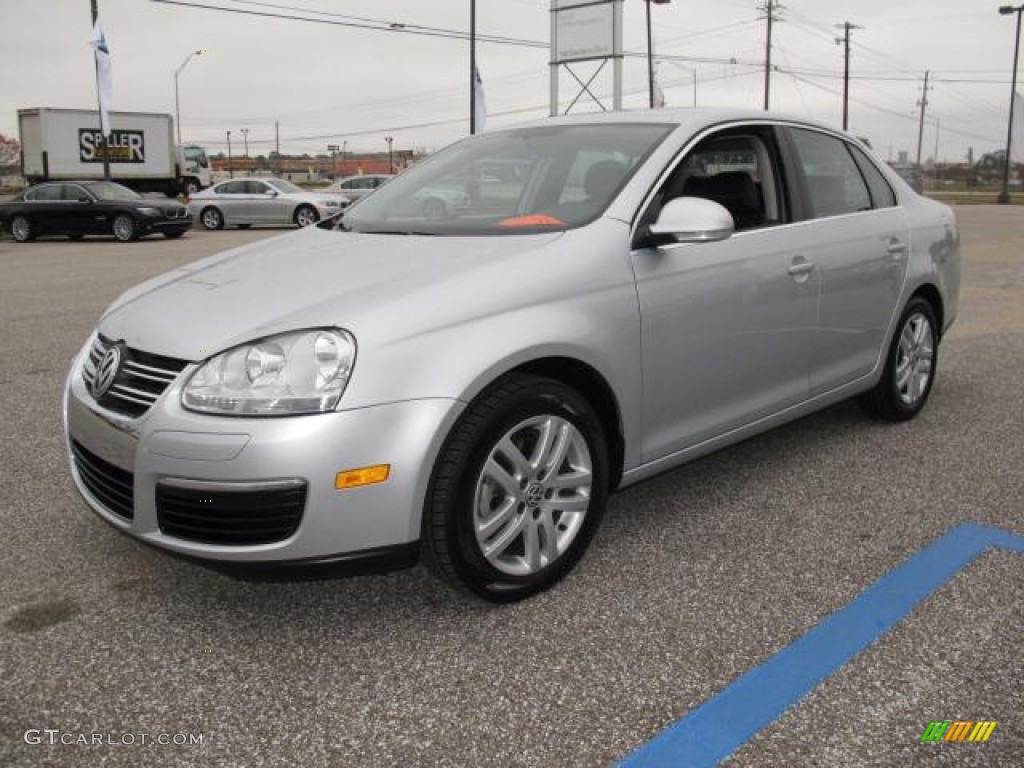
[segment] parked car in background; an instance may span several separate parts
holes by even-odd
[[[411,169],[329,222],[186,266],[128,291],[106,311],[71,366],[65,393],[65,425],[71,473],[79,491],[103,520],[149,544],[214,563],[253,567],[348,563],[362,559],[396,565],[422,558],[440,576],[494,602],[518,600],[553,585],[576,565],[597,529],[610,492],[855,395],[872,415],[891,421],[911,420],[926,404],[935,378],[940,340],[957,315],[961,243],[952,209],[916,194],[857,140],[820,124],[753,111],[661,110],[562,117],[469,137]],[[439,219],[418,203],[442,188],[460,201]]]
[[[146,198],[119,184],[107,181],[66,181],[44,183],[33,186],[16,196],[14,200],[0,205],[0,227],[10,232],[17,242],[27,242],[44,235],[64,235],[76,240],[86,235],[112,235],[119,241],[132,241],[149,234],[159,233],[171,239],[180,237],[192,226],[187,207],[176,202]]]
[[[330,191],[337,192],[349,198],[352,202],[356,202],[395,177],[393,174],[366,174],[342,178],[330,186]]]
[[[307,191],[284,179],[260,177],[224,181],[190,197],[188,201],[189,212],[207,229],[216,230],[228,226],[248,227],[252,225],[284,225],[309,226],[337,213],[351,202],[346,196],[334,193]]]

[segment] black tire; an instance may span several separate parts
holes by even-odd
[[[18,215],[13,217],[10,222],[9,229],[14,240],[21,243],[29,242],[35,239],[36,235],[31,220],[25,216]]]
[[[296,225],[301,227],[312,226],[318,222],[320,217],[316,209],[309,205],[299,205],[296,209],[293,215],[293,221]]]
[[[515,602],[549,588],[566,575],[582,557],[599,524],[606,504],[609,480],[608,455],[602,423],[589,403],[577,392],[555,380],[524,374],[510,374],[498,380],[471,402],[446,439],[435,464],[425,500],[421,540],[423,561],[442,579],[495,603]],[[538,570],[528,575],[509,575],[487,561],[474,530],[476,491],[488,458],[504,436],[532,417],[554,416],[569,423],[585,441],[592,471],[589,501],[578,529],[564,551]],[[538,520],[536,501],[524,512]],[[517,515],[523,516],[524,504],[519,504]]]
[[[179,239],[185,234],[185,231],[177,231],[165,232],[163,233],[166,239],[172,239],[170,240]]]
[[[126,213],[122,213],[115,216],[111,226],[112,233],[117,240],[121,242],[130,242],[138,239],[140,235],[138,226],[134,218],[130,215]]]
[[[866,412],[875,418],[895,422],[906,421],[916,416],[923,408],[927,401],[934,382],[938,363],[939,331],[934,309],[928,301],[920,297],[913,297],[901,315],[887,353],[885,367],[881,378],[874,388],[860,397],[859,401]],[[901,375],[900,370],[905,365],[916,366],[918,360],[925,355],[925,346],[930,350],[930,364],[927,377],[919,391],[913,395],[900,382]],[[922,319],[926,324],[923,343],[909,357],[901,345],[904,334],[913,330]],[[915,374],[911,373],[909,387],[913,384]]]
[[[224,225],[224,219],[223,215],[218,208],[212,206],[202,209],[199,218],[200,222],[205,229],[213,231],[223,229]]]
[[[165,196],[169,198],[174,199],[179,196],[179,189],[176,185],[172,185],[167,187],[164,191]]]
[[[187,197],[197,194],[201,189],[199,182],[194,178],[187,178],[182,185],[182,192]]]

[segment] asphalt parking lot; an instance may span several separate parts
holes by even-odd
[[[840,405],[617,494],[587,558],[561,586],[525,603],[497,608],[454,594],[419,568],[389,575],[294,583],[246,583],[164,556],[122,536],[96,518],[72,490],[60,432],[59,398],[67,365],[109,301],[132,284],[212,252],[287,231],[192,231],[182,240],[0,242],[0,378],[4,416],[0,421],[0,514],[4,555],[0,563],[0,766],[597,766],[615,764],[851,602],[893,569],[964,522],[1024,533],[1024,208],[960,207],[966,274],[959,320],[941,347],[937,382],[927,409],[913,422],[895,426],[869,421],[853,403]],[[923,600],[910,614],[748,740],[743,738],[726,764],[740,766],[1020,766],[1024,743],[1024,553],[988,548]],[[920,743],[925,726],[936,720],[997,721],[985,743]],[[99,744],[49,744],[44,730],[102,736]],[[152,744],[158,734],[202,734],[203,745]],[[723,731],[740,712],[720,711]],[[41,744],[25,743],[29,731],[39,731]]]

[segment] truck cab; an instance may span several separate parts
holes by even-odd
[[[210,162],[203,148],[196,145],[187,144],[177,146],[178,156],[177,160],[180,171],[179,176],[181,180],[181,188],[185,195],[189,196],[210,185],[212,181],[212,171]]]

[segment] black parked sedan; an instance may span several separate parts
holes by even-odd
[[[152,233],[160,233],[169,238],[178,238],[191,227],[191,220],[186,207],[177,203],[144,198],[122,185],[107,181],[69,181],[41,183],[30,188],[10,202],[0,204],[0,227],[10,232],[17,242],[27,242],[43,235],[65,235],[77,240],[85,235],[111,235],[124,243]]]

